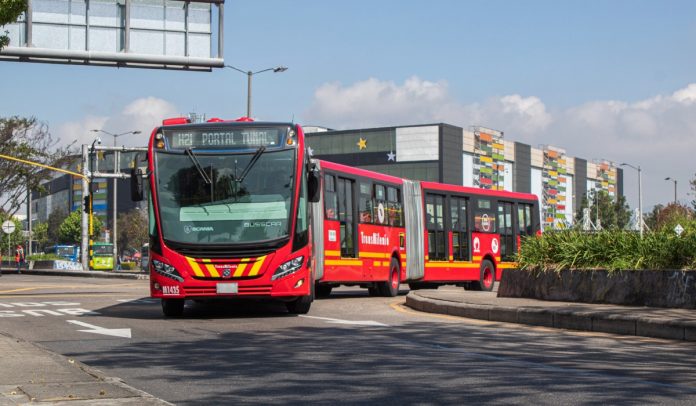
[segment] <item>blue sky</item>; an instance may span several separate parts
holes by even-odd
[[[242,69],[258,70],[279,65],[290,67],[285,73],[263,73],[253,78],[253,115],[262,120],[295,120],[300,123],[339,128],[445,122],[465,127],[478,124],[505,131],[506,138],[537,146],[546,144],[564,148],[570,156],[630,163],[643,167],[644,207],[672,200],[673,184],[664,177],[678,178],[678,197],[684,203],[693,200],[686,185],[696,172],[692,157],[696,149],[696,2],[690,1],[392,1],[227,1],[225,5],[225,61]],[[34,116],[47,123],[53,134],[65,141],[88,142],[91,127],[116,132],[138,129],[147,135],[162,117],[197,112],[211,117],[236,118],[246,110],[246,76],[229,68],[206,73],[88,67],[0,62],[3,85],[0,114]],[[630,205],[637,205],[637,178],[634,170],[626,169],[624,186]],[[122,137],[128,145],[143,145],[144,139]]]

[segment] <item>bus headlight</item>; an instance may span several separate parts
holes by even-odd
[[[184,281],[179,272],[172,266],[161,261],[153,259],[152,262],[153,267],[157,273],[163,276],[182,282]]]
[[[271,279],[272,280],[279,279],[294,273],[298,271],[302,266],[304,257],[300,256],[281,265],[276,269]]]

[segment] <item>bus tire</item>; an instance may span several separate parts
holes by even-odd
[[[167,317],[182,317],[184,309],[185,301],[184,299],[161,299],[161,302],[163,314]]]
[[[494,286],[495,280],[495,268],[493,264],[490,260],[484,259],[481,264],[480,275],[480,280],[478,281],[471,282],[471,286],[472,290],[483,291],[492,291]]]
[[[381,295],[385,297],[394,297],[398,295],[400,283],[400,268],[398,260],[396,258],[392,258],[390,263],[389,274],[389,278],[386,282],[382,282],[378,285]]]
[[[315,289],[317,299],[318,298],[325,298],[330,296],[333,287],[330,285],[320,284],[316,284]]]
[[[286,302],[286,306],[288,313],[293,314],[307,314],[310,310],[313,299],[311,294],[307,296],[303,296],[289,302]]]

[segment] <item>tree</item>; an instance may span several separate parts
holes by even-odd
[[[583,216],[583,209],[590,208],[590,218],[594,223],[598,218],[603,229],[623,229],[629,224],[631,217],[631,212],[624,196],[619,196],[614,200],[606,191],[601,190],[592,190],[589,194],[584,196],[576,213],[576,224],[582,224]]]
[[[48,245],[48,222],[38,223],[33,225],[32,234],[32,239],[38,244],[39,250],[44,250]]]
[[[0,241],[0,252],[2,252],[5,257],[7,251],[3,252],[3,248],[4,249],[9,249],[11,259],[14,258],[14,247],[18,244],[24,244],[24,238],[22,234],[22,225],[20,221],[14,218],[4,211],[0,211],[0,224],[10,219],[15,225],[15,231],[11,234],[5,234],[4,232],[0,231],[1,236]]]
[[[53,245],[58,244],[61,240],[59,231],[61,225],[69,215],[67,209],[57,208],[49,214],[47,221],[47,245]]]
[[[696,195],[696,176],[695,174],[695,178],[689,181],[691,191]],[[691,203],[693,209],[696,210],[696,200],[692,200]]]
[[[655,231],[660,231],[665,230],[672,231],[678,223],[684,227],[685,225],[694,219],[694,211],[690,208],[684,205],[677,203],[671,203],[664,207],[660,205],[656,206],[651,214],[651,217],[654,213],[654,220],[651,219],[654,223],[651,229]]]
[[[138,250],[148,239],[148,224],[147,211],[145,210],[135,209],[118,217],[118,239],[119,255],[124,252],[125,249],[130,248]]]
[[[40,124],[33,118],[22,118],[18,117],[0,118],[0,154],[13,157],[54,167],[65,167],[70,161],[71,146],[61,148],[57,147],[57,141],[52,138],[45,124]],[[52,177],[53,173],[42,168],[5,159],[0,159],[0,194],[1,198],[0,208],[11,215],[15,214],[24,202],[28,190],[42,190],[40,184]]]
[[[59,229],[59,240],[61,243],[72,244],[76,244],[81,241],[82,235],[81,219],[82,213],[80,210],[75,210],[68,215],[60,226]],[[101,234],[103,228],[103,224],[97,216],[93,216],[93,235],[97,236]]]
[[[0,27],[17,21],[21,14],[27,10],[27,0],[0,0]],[[5,31],[4,34],[0,35],[0,51],[9,44],[8,31]]]

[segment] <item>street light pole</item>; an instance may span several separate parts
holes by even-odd
[[[118,254],[117,231],[117,187],[118,179],[114,177],[113,182],[112,211],[112,224],[113,246],[113,261],[115,269],[117,269],[118,263]],[[133,135],[142,133],[139,130],[131,131],[115,134],[99,129],[93,129],[92,132],[103,133],[113,137],[113,146],[116,147],[117,137],[124,135]],[[120,172],[120,156],[118,152],[114,150],[114,172],[115,174]]]
[[[627,166],[637,170],[638,174],[638,187],[639,203],[638,201],[639,209],[639,227],[641,239],[643,236],[644,222],[643,222],[642,199],[642,194],[641,190],[642,182],[642,170],[639,164],[637,167],[627,163],[621,163],[620,166]]]
[[[253,72],[251,70],[245,71],[230,65],[225,65],[225,67],[232,69],[247,75],[247,110],[246,117],[251,118],[252,94],[252,79],[253,75],[264,72],[269,71],[273,71],[274,73],[285,72],[288,68],[284,66],[280,66],[273,68],[269,68]]]
[[[672,180],[674,183],[674,202],[676,205],[678,201],[677,198],[677,179],[671,178],[672,177],[668,177],[664,179],[667,181]]]

